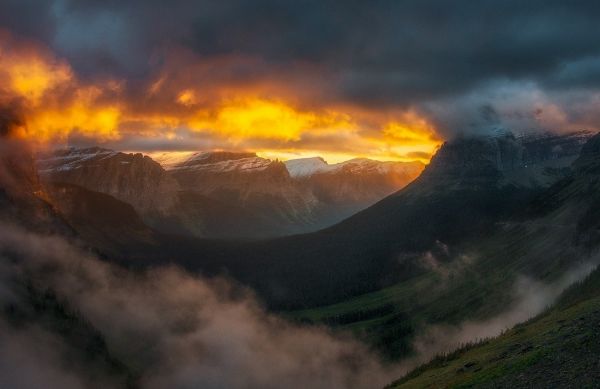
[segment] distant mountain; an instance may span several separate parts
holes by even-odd
[[[304,186],[308,187],[319,201],[321,217],[324,226],[330,225],[342,220],[344,216],[349,216],[371,205],[396,191],[401,189],[416,178],[421,172],[425,166],[419,162],[382,162],[363,158],[359,158],[335,164],[328,165],[321,157],[290,160],[285,162],[291,176]]]
[[[183,189],[243,208],[271,220],[273,225],[285,232],[301,231],[311,227],[314,219],[313,211],[317,205],[317,200],[308,189],[296,183],[290,176],[285,166],[282,162],[261,158],[252,153],[212,152],[193,153],[181,162],[165,164],[165,168]]]
[[[424,165],[418,162],[382,162],[366,159],[356,159],[337,164],[329,165],[320,157],[281,162],[259,157],[254,153],[218,152],[201,152],[197,153],[160,153],[152,155],[177,181],[183,189],[260,214],[271,222],[277,232],[269,235],[282,235],[312,231],[331,225],[365,208],[386,196],[400,189],[418,176]]]
[[[261,236],[268,233],[273,227],[260,214],[253,214],[241,207],[225,203],[181,188],[177,181],[156,162],[149,157],[141,154],[129,154],[96,147],[82,149],[70,148],[37,155],[37,165],[41,179],[45,182],[49,192],[55,194],[52,199],[57,207],[69,210],[76,209],[78,205],[71,202],[81,201],[81,195],[89,201],[94,195],[81,189],[109,195],[131,206],[146,224],[162,232],[207,237],[232,237]],[[56,191],[56,184],[69,184],[73,186],[68,190]],[[103,197],[96,196],[94,202]]]
[[[83,149],[71,148],[40,154],[36,160],[41,180],[74,184],[95,191],[107,194],[132,205],[144,218],[150,222],[171,212],[177,200],[177,195],[179,188],[177,182],[164,171],[161,166],[150,158],[141,154],[127,154],[97,147]]]
[[[327,170],[332,167],[321,157],[310,157],[308,158],[293,159],[285,162],[287,168],[291,177],[296,178],[302,178],[309,177],[317,172]]]
[[[88,190],[106,194],[131,205],[147,224],[164,232],[211,238],[263,238],[310,231],[330,225],[368,206],[403,186],[417,175],[422,166],[418,164],[389,163],[366,160],[354,160],[334,165],[325,164],[325,168],[302,177],[292,177],[284,163],[259,157],[253,153],[213,152],[194,153],[185,155],[166,153],[155,155],[161,165],[146,155],[124,153],[96,147],[82,149],[70,148],[41,153],[37,157],[37,166],[43,182],[72,184]],[[72,197],[60,197],[64,202]]]
[[[155,231],[146,225],[139,215],[131,205],[107,194],[93,191],[71,184],[53,183],[45,186],[45,191],[48,201],[53,205],[56,212],[77,232],[78,236],[86,242],[92,243],[103,249],[104,253],[113,256],[127,256],[132,259],[138,255],[137,251],[147,246],[152,246],[158,242]]]

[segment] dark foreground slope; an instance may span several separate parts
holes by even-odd
[[[589,388],[596,387],[600,379],[599,358],[600,348],[600,271],[596,270],[583,282],[568,289],[556,305],[541,315],[506,332],[499,337],[466,347],[446,355],[442,355],[389,386],[396,388],[464,388],[468,387],[489,388],[509,387],[514,388],[527,388],[538,387],[551,388],[584,387]]]

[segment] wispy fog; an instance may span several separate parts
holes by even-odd
[[[384,366],[374,354],[356,340],[335,335],[323,328],[305,327],[289,323],[263,310],[249,291],[224,280],[208,280],[192,276],[173,267],[134,273],[105,262],[58,237],[34,234],[6,224],[0,224],[0,250],[2,254],[0,270],[0,302],[4,305],[27,304],[15,288],[27,279],[40,291],[52,290],[58,298],[101,333],[112,356],[121,361],[135,374],[137,383],[143,388],[343,388],[380,387],[438,353],[449,351],[467,342],[497,335],[504,330],[541,312],[568,286],[591,272],[593,263],[585,263],[550,285],[522,277],[514,284],[515,304],[507,311],[488,320],[466,322],[458,326],[433,326],[424,331],[415,341],[416,357],[393,366]],[[39,326],[14,329],[2,321],[0,329],[0,382],[2,387],[35,388],[62,388],[103,387],[107,381],[116,386],[125,384],[114,379],[98,380],[98,372],[86,371],[72,362],[73,351],[64,338]]]
[[[496,316],[480,321],[466,321],[457,326],[441,325],[431,326],[424,330],[415,340],[413,345],[417,353],[417,357],[412,360],[412,365],[425,362],[438,354],[449,352],[467,343],[485,339],[499,335],[504,331],[539,314],[555,302],[559,295],[569,286],[578,281],[583,279],[593,271],[597,264],[597,258],[581,263],[563,275],[556,281],[548,284],[522,276],[518,277],[513,287],[513,302],[508,310]]]
[[[241,290],[222,280],[210,281],[194,277],[174,268],[152,270],[142,274],[135,274],[99,260],[59,238],[28,233],[18,228],[2,224],[0,228],[0,245],[3,264],[13,260],[12,265],[2,267],[2,304],[13,303],[18,293],[11,293],[10,284],[28,277],[40,291],[51,290],[74,311],[78,313],[102,334],[112,355],[139,374],[139,383],[146,388],[306,388],[379,387],[389,382],[397,373],[385,367],[360,343],[352,339],[335,336],[324,329],[303,327],[289,323],[265,312],[248,291]],[[10,340],[0,353],[4,381],[8,387],[38,388],[41,381],[46,388],[74,388],[90,386],[89,372],[80,372],[69,366],[61,350],[66,348],[59,336],[52,335],[39,328],[22,329],[13,333],[3,323],[2,340]]]

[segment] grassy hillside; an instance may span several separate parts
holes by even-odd
[[[499,387],[525,388],[536,387],[578,387],[589,388],[596,387],[600,379],[600,369],[598,369],[598,355],[600,355],[600,334],[597,330],[600,326],[600,271],[596,270],[584,282],[569,289],[554,307],[543,314],[506,332],[498,338],[464,348],[450,354],[439,357],[390,385],[393,388],[440,388]]]

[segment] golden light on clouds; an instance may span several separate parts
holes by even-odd
[[[120,111],[116,104],[99,103],[99,99],[104,92],[103,88],[92,85],[81,85],[76,79],[69,65],[55,58],[41,48],[31,44],[15,44],[13,39],[5,34],[0,34],[0,79],[3,85],[2,92],[3,100],[13,101],[23,122],[18,128],[14,129],[14,135],[40,142],[66,138],[73,131],[89,136],[96,137],[100,140],[119,138],[118,130]],[[107,82],[105,88],[114,91],[120,89],[120,83]]]
[[[225,102],[222,106],[216,108],[214,112],[208,111],[199,111],[196,117],[189,121],[190,128],[196,131],[209,131],[237,141],[254,138],[263,139],[273,139],[285,141],[299,141],[303,134],[310,131],[347,130],[353,126],[348,116],[338,113],[326,112],[320,115],[313,112],[297,110],[282,101],[274,101],[256,98],[245,98]]]
[[[31,136],[35,136],[37,140],[65,139],[73,131],[85,136],[96,138],[101,142],[106,140],[117,139],[121,136],[118,130],[120,115],[120,111],[116,106],[96,107],[91,108],[84,103],[74,103],[73,105],[60,109],[54,109],[40,110],[26,119],[27,129],[34,129],[33,131],[29,130]]]
[[[195,93],[193,90],[187,89],[183,91],[177,96],[177,102],[185,106],[190,106],[196,104],[196,98]],[[153,90],[153,86],[149,89]],[[152,85],[156,85],[156,83]]]
[[[285,159],[320,155],[333,163],[357,157],[364,157],[382,160],[418,160],[426,162],[441,142],[430,123],[423,117],[414,112],[385,113],[372,110],[367,115],[365,110],[354,107],[305,107],[289,102],[294,90],[288,89],[278,97],[261,95],[249,88],[225,86],[221,89],[207,91],[199,85],[190,84],[183,88],[177,88],[168,77],[160,77],[147,85],[143,97],[131,92],[124,80],[106,80],[94,83],[80,81],[68,64],[58,59],[46,50],[34,44],[14,44],[14,38],[0,34],[0,98],[5,101],[17,100],[24,121],[15,134],[41,142],[66,142],[75,134],[101,142],[112,141],[116,148],[120,139],[138,139],[168,146],[169,151],[179,146],[188,152],[196,146],[188,144],[194,141],[215,149],[238,149],[251,150],[272,158]]]
[[[34,105],[39,103],[43,95],[49,90],[63,84],[71,79],[72,75],[70,69],[67,65],[60,63],[51,63],[38,56],[34,52],[12,53],[0,47],[0,68],[8,80],[8,84],[12,91]]]

